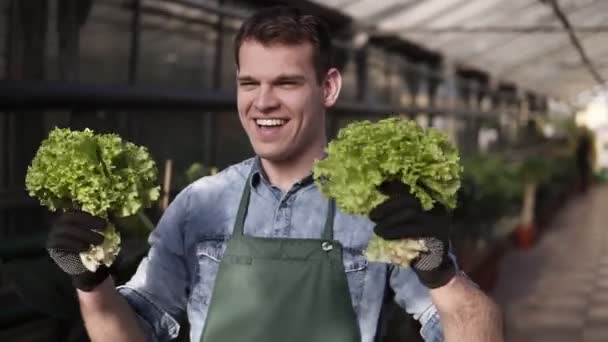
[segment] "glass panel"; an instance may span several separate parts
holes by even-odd
[[[443,80],[438,86],[436,91],[435,100],[435,107],[441,109],[445,109],[449,108],[451,101],[452,97],[455,96],[453,88],[449,80]]]
[[[220,113],[216,117],[216,127],[215,154],[216,166],[220,170],[230,165],[241,161],[254,155],[253,149],[252,149],[247,135],[242,127],[237,112]]]
[[[117,129],[118,127],[118,113],[99,110],[101,111],[82,111],[72,110],[68,120],[67,126],[72,129],[77,130],[83,130],[87,127],[97,133],[115,133],[120,134]]]
[[[6,47],[8,39],[7,25],[8,19],[8,7],[9,1],[0,1],[0,79],[6,78],[6,53],[7,55]]]
[[[370,48],[368,59],[368,86],[366,90],[368,92],[367,97],[370,101],[378,103],[386,103],[388,96],[388,81],[387,83],[386,55],[382,50],[375,48]]]
[[[420,75],[419,83],[418,88],[418,93],[416,101],[417,101],[416,105],[422,108],[426,108],[430,105],[429,90],[429,84],[428,79],[424,76],[426,75]]]
[[[140,53],[139,76],[141,83],[185,86],[189,87],[196,86],[209,89],[212,85],[212,81],[215,58],[215,50],[217,33],[215,27],[217,20],[217,15],[193,8],[161,1],[146,1],[148,11],[143,11]]]
[[[335,61],[340,70],[342,77],[342,88],[339,96],[340,100],[347,101],[356,101],[357,84],[356,67],[355,52],[343,50],[342,49],[336,52],[336,56],[339,56],[340,61]]]
[[[7,138],[9,134],[9,125],[8,127],[9,114],[4,112],[0,112],[0,189],[4,189],[8,186],[9,150],[9,146]]]
[[[399,56],[391,55],[387,66],[388,70],[389,96],[388,101],[392,104],[398,106],[402,105],[401,101],[403,94],[407,92],[407,85],[402,76],[402,60]]]
[[[59,59],[58,61],[59,48],[57,28],[57,0],[48,0],[48,24],[46,34],[46,67],[45,71],[47,80],[59,80]]]
[[[94,1],[86,24],[81,28],[80,37],[80,78],[83,83],[97,83],[120,84],[127,83],[130,47],[132,11],[116,1]]]
[[[236,73],[237,71],[234,50],[234,40],[238,29],[242,23],[242,20],[238,19],[225,19],[224,26],[225,24],[224,34],[222,62],[222,75],[221,88],[236,91]]]
[[[167,160],[172,160],[172,189],[177,190],[185,185],[185,171],[193,162],[202,162],[205,148],[203,135],[204,127],[203,113],[197,112],[187,112],[173,111],[169,113],[154,111],[138,111],[131,114],[134,125],[134,142],[148,147],[150,152],[157,163],[161,183],[164,176],[164,165]]]
[[[386,117],[387,116],[384,116],[368,114],[369,115],[340,115],[336,118],[336,122],[338,130],[345,127],[351,123],[360,121],[367,120],[374,122],[382,119]]]
[[[420,114],[416,115],[415,120],[418,124],[420,126],[424,128],[426,128],[430,126],[431,124],[429,118],[429,116],[423,113],[418,113]]]

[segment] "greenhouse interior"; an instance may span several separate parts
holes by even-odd
[[[53,251],[61,215],[90,207],[78,199],[93,196],[103,203],[132,201],[139,203],[115,217],[105,206],[106,220],[121,233],[120,248],[115,263],[105,265],[116,286],[133,283],[135,272],[145,278],[143,262],[154,265],[151,244],[171,225],[186,195],[198,186],[219,187],[236,165],[260,154],[248,134],[238,100],[246,96],[236,59],[245,56],[234,48],[242,25],[260,11],[280,5],[323,20],[331,35],[331,65],[342,78],[336,102],[326,108],[324,132],[330,147],[340,142],[350,127],[381,122],[415,123],[416,134],[439,133],[439,153],[453,153],[452,208],[444,208],[439,189],[405,183],[409,189],[428,190],[436,206],[439,202],[450,222],[441,227],[456,265],[478,292],[498,309],[496,328],[482,321],[470,323],[470,330],[496,329],[486,340],[462,331],[459,340],[434,290],[425,288],[414,301],[427,304],[425,314],[435,309],[447,341],[574,342],[608,341],[608,65],[608,0],[17,0],[0,0],[0,342],[91,341],[96,321],[84,315],[84,291],[76,290],[73,275],[62,267]],[[365,303],[355,304],[363,341],[443,341],[440,336],[426,333],[429,319],[403,302],[402,294],[414,291],[406,286],[424,286],[416,278],[421,252],[408,267],[367,260],[365,245],[359,251],[345,244],[343,260],[353,300],[353,282],[386,286],[385,298],[375,298],[366,292],[357,296],[381,302],[381,313],[368,313]],[[212,340],[212,314],[201,332],[209,297],[203,297],[205,309],[197,308],[202,283],[208,258],[220,262],[219,250],[202,248],[192,257],[180,254],[180,263],[198,272],[184,288],[183,317],[174,317],[157,307],[164,320],[179,321],[178,330],[149,335],[151,341],[245,341],[237,338]],[[325,216],[325,210],[288,217],[278,205],[280,198],[315,201],[292,180],[293,189],[272,185],[277,202],[270,211],[285,220],[285,232],[316,215]],[[204,215],[222,215],[222,195],[211,195],[210,203],[191,208],[204,220],[221,224],[236,217],[216,218]],[[414,280],[391,292],[386,279],[370,279],[377,268],[410,275]],[[350,158],[368,158],[371,151],[380,151],[375,162],[384,165],[390,151],[367,149],[375,142],[359,136]],[[336,224],[364,227],[369,239],[373,225],[366,217],[347,220],[337,197]],[[353,198],[361,182],[376,182],[376,173],[367,179],[364,160],[351,159],[357,172],[351,175]],[[429,156],[415,156],[423,146],[418,139],[401,157],[401,171]],[[124,153],[113,148],[126,150],[118,163],[137,161],[141,170],[105,164],[102,153]],[[115,199],[109,171],[131,178]],[[205,242],[181,240],[206,236],[171,228],[184,247]],[[368,338],[361,323],[374,315],[374,330]],[[314,337],[281,336],[284,341],[317,341]],[[86,135],[96,147],[60,139],[80,139]],[[265,49],[294,45],[293,41],[264,44]],[[315,175],[313,188],[333,181]],[[260,155],[263,177],[271,163]],[[90,148],[82,158],[69,148]],[[259,132],[280,132],[280,128],[262,128],[258,121]],[[296,203],[294,211],[318,207]],[[289,121],[278,119],[267,125],[289,125]],[[340,150],[328,148],[327,161]],[[386,142],[401,139],[384,132]],[[345,177],[342,169],[333,171],[335,178]],[[231,309],[240,312],[238,300]],[[432,215],[421,209],[417,216]],[[174,285],[167,277],[166,290]],[[171,295],[151,293],[152,298]],[[246,337],[253,341],[273,339]],[[348,167],[334,162],[331,167]]]

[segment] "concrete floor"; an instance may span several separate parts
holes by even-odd
[[[504,311],[508,342],[546,341],[551,342],[608,342],[608,186],[597,186],[584,195],[579,195],[567,203],[544,233],[537,245],[528,250],[513,250],[506,255],[501,262],[498,282],[492,294]]]

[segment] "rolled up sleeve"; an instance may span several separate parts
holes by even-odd
[[[184,249],[183,228],[187,221],[189,201],[188,196],[189,188],[185,188],[176,198],[167,209],[149,238],[150,249],[147,255],[142,261],[133,277],[124,285],[117,288],[118,292],[122,295],[133,308],[140,319],[150,341],[168,341],[175,338],[179,335],[180,326],[179,321],[184,318],[186,308],[189,274]]]
[[[420,333],[426,342],[444,342],[444,337],[438,314],[436,308],[432,302],[429,289],[420,283],[417,276],[411,268],[406,268],[391,266],[390,285],[394,292],[396,302],[409,314],[421,323],[422,327]]]
[[[119,293],[123,296],[134,310],[138,317],[142,327],[144,330],[148,341],[168,341],[178,336],[180,327],[179,323],[169,314],[135,289],[125,285],[118,288]]]

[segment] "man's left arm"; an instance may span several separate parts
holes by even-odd
[[[379,236],[388,240],[411,239],[423,240],[427,249],[412,261],[411,267],[421,284],[430,290],[430,296],[440,318],[445,340],[449,342],[503,342],[503,337],[501,313],[496,304],[479,289],[462,273],[458,272],[456,264],[450,253],[449,228],[451,224],[451,219],[447,209],[438,203],[429,211],[423,210],[418,199],[410,193],[409,187],[398,181],[391,181],[380,186],[379,190],[390,197],[370,212],[370,219],[375,222],[374,232]]]
[[[500,342],[504,341],[502,315],[501,311],[494,301],[470,281],[465,275],[457,273],[448,283],[440,287],[430,290],[432,300],[438,312],[446,341],[451,342]]]

